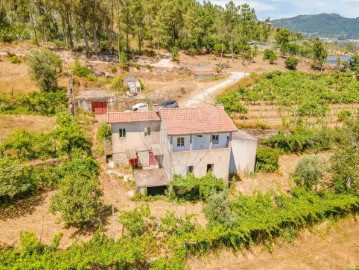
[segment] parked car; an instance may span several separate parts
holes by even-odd
[[[133,105],[132,108],[133,111],[148,111],[149,109],[149,105],[146,103],[140,103]]]
[[[160,104],[159,107],[162,108],[178,108],[179,106],[177,102],[178,101],[173,100],[170,100],[166,101]]]

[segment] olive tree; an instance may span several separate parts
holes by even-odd
[[[60,57],[55,53],[46,49],[40,50],[32,51],[28,59],[28,63],[31,75],[41,89],[42,90],[47,92],[50,91],[56,91],[58,86],[58,77],[61,72],[62,68],[62,62]]]
[[[303,158],[299,161],[293,174],[295,182],[298,186],[303,186],[309,189],[311,189],[317,185],[324,175],[327,169],[324,159],[318,156],[309,156]]]

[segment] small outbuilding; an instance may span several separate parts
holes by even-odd
[[[123,83],[124,85],[129,87],[129,92],[132,94],[137,94],[141,92],[142,91],[141,84],[140,80],[136,77],[132,75],[128,75],[130,76],[125,77],[123,81]]]
[[[216,67],[210,66],[195,66],[197,67],[192,67],[191,72],[192,76],[196,78],[211,78],[215,77],[219,75],[215,68]]]
[[[112,94],[104,90],[96,90],[92,91],[83,91],[79,92],[75,99],[77,106],[81,109],[87,111],[91,111],[95,113],[97,115],[102,115],[107,113],[108,109],[108,104],[115,101],[115,96]]]
[[[166,174],[164,170],[159,168],[157,169],[139,170],[135,170],[134,173],[135,180],[136,184],[136,188],[137,192],[148,195],[155,195],[164,194],[164,193],[167,188],[169,182]]]
[[[232,143],[230,162],[230,173],[238,174],[244,172],[249,173],[253,173],[255,169],[255,165],[257,145],[257,139],[247,133],[243,131],[238,131],[232,134],[232,140],[231,145]]]

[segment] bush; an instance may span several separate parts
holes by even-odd
[[[123,51],[121,51],[120,56],[120,62],[119,64],[121,69],[125,70],[126,71],[130,70],[129,69],[129,65],[126,53]]]
[[[272,64],[274,64],[277,59],[278,59],[278,55],[272,50],[271,49],[267,49],[264,51],[264,55],[263,60],[270,60],[268,61]]]
[[[308,156],[310,157],[305,157],[299,160],[299,161],[293,174],[294,180],[297,186],[306,188],[310,189],[315,188],[323,176],[326,171],[326,167],[325,160],[318,156]]]
[[[16,64],[20,64],[21,63],[21,59],[17,56],[12,56],[7,59],[11,62],[9,63]]]
[[[323,151],[331,148],[336,136],[336,132],[328,128],[323,128],[319,130],[300,127],[297,127],[294,131],[290,133],[286,133],[280,132],[276,135],[272,136],[268,139],[264,140],[263,143],[267,146],[274,148],[278,148],[285,152],[290,153],[294,153],[303,152],[307,150]]]
[[[224,191],[225,187],[224,180],[215,177],[212,173],[208,173],[207,175],[201,178],[197,178],[192,173],[185,177],[179,176],[175,176],[171,184],[173,191],[173,195],[176,197],[191,201],[203,200],[207,200],[210,195],[214,192]]]
[[[230,114],[233,113],[245,114],[248,112],[247,110],[241,102],[240,99],[240,94],[237,92],[228,92],[222,95],[217,98],[217,103],[221,104],[223,105],[226,112]]]
[[[66,104],[67,98],[65,92],[61,91],[57,91],[55,92],[48,92],[40,93],[32,92],[25,96],[18,98],[14,98],[9,95],[0,95],[0,112],[6,114],[30,114],[50,116],[62,111],[66,111]]]
[[[286,68],[287,68],[291,70],[296,70],[298,64],[298,60],[295,57],[291,56],[287,58],[285,62]]]
[[[54,213],[59,211],[61,214],[59,221],[63,221],[68,225],[76,227],[82,227],[91,223],[96,223],[96,217],[102,204],[100,197],[103,194],[99,188],[99,181],[94,177],[88,178],[90,177],[71,175],[66,175],[61,181],[60,189],[51,199],[50,211]]]
[[[172,47],[171,50],[171,57],[172,61],[177,62],[179,62],[180,58],[179,60],[179,48],[177,47]]]
[[[220,55],[222,51],[222,44],[218,43],[217,43],[213,46],[213,50],[212,52],[217,55]]]
[[[263,147],[265,148],[259,148],[257,149],[256,160],[256,171],[261,171],[267,173],[273,172],[277,170],[278,170],[279,166],[278,162],[279,160],[279,154],[278,150],[267,147]]]
[[[123,83],[124,76],[122,75],[118,75],[120,76],[115,77],[112,81],[111,89],[115,91],[124,92],[128,89],[127,88]]]
[[[101,141],[103,141],[105,139],[110,139],[112,134],[111,126],[107,125],[109,124],[103,123],[98,130],[97,135],[97,139]]]
[[[214,227],[217,225],[221,225],[225,227],[231,227],[236,219],[232,211],[230,201],[228,197],[229,196],[228,191],[223,191],[221,192],[212,194],[208,199],[208,201],[203,207],[203,212],[209,222],[209,225]]]
[[[343,122],[347,120],[352,116],[352,112],[347,110],[342,110],[344,111],[340,111],[337,115],[338,119],[339,122]]]
[[[119,221],[125,228],[129,232],[131,236],[139,236],[143,234],[148,228],[148,220],[147,220],[150,216],[150,210],[148,206],[148,205],[140,207],[139,207],[131,211],[124,211],[120,213],[119,217]]]
[[[80,77],[84,77],[86,78],[93,74],[93,72],[91,68],[84,66],[82,66],[80,62],[76,59],[73,69],[73,74]]]
[[[34,192],[35,188],[35,184],[30,175],[28,170],[27,170],[16,161],[11,160],[6,158],[1,158],[0,161],[0,205],[6,202],[11,201],[17,198],[28,194]]]
[[[28,63],[30,70],[30,72],[33,78],[37,83],[40,88],[44,91],[48,92],[49,91],[53,91],[57,90],[58,75],[60,75],[62,68],[62,62],[60,57],[55,53],[46,49],[38,51],[32,51],[28,59]]]

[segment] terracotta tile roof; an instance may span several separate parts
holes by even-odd
[[[109,112],[107,116],[107,122],[111,124],[112,123],[123,123],[140,122],[157,121],[161,121],[160,117],[159,117],[158,113],[157,113],[153,111],[148,111],[146,112]]]
[[[203,134],[214,133],[219,133],[234,132],[238,130],[237,128],[222,107],[205,107],[201,108],[187,108],[165,109],[160,110],[160,115],[164,123],[168,135],[172,136],[177,135]]]

